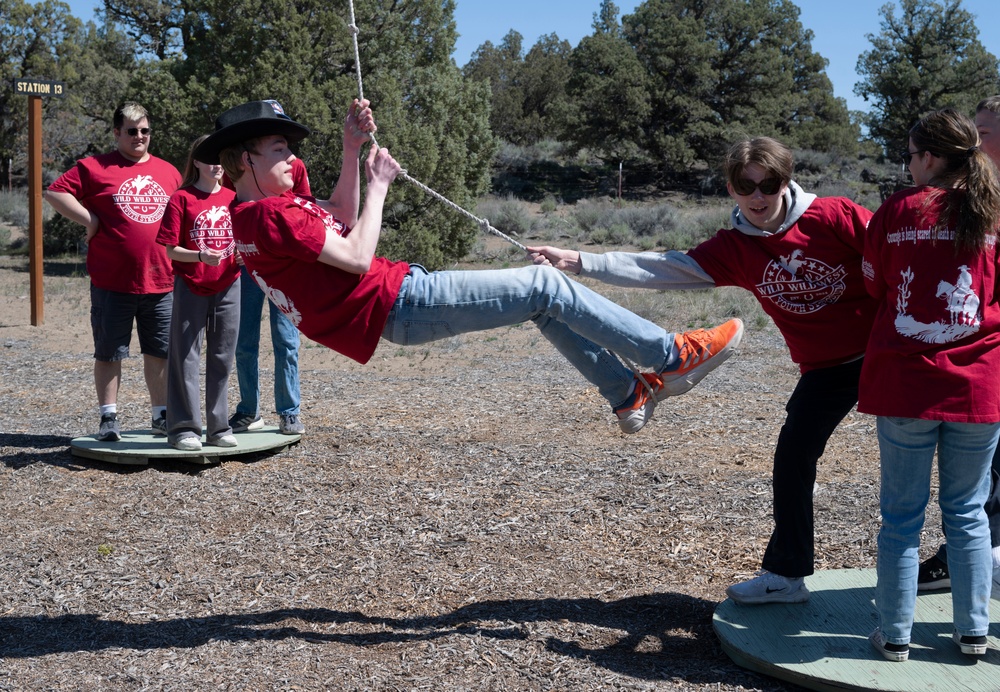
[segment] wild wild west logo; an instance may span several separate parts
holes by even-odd
[[[786,311],[797,314],[808,314],[818,311],[828,304],[836,302],[846,289],[844,278],[846,274],[844,267],[832,267],[818,260],[805,258],[802,250],[795,250],[788,256],[781,256],[779,260],[772,260],[765,269],[763,280],[756,288],[761,297],[769,300]]]
[[[139,223],[150,224],[159,223],[163,215],[169,196],[157,182],[147,175],[139,175],[134,178],[123,182],[114,198],[115,203],[127,217]]]
[[[233,237],[231,217],[228,208],[224,206],[214,206],[209,209],[202,211],[195,220],[193,228],[189,231],[190,238],[199,249],[217,251],[223,253],[223,257],[230,257],[235,252],[235,245]]]

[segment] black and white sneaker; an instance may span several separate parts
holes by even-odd
[[[159,417],[151,420],[151,430],[154,436],[168,436],[168,430],[167,421],[165,413],[161,413]]]
[[[242,413],[237,412],[228,421],[233,433],[239,433],[251,430],[257,430],[264,427],[264,422],[259,415]]]
[[[981,636],[961,635],[957,632],[953,632],[953,641],[958,644],[963,654],[970,655],[985,655],[987,650],[987,636]]]
[[[909,648],[909,644],[893,644],[885,641],[884,636],[881,632],[880,628],[876,628],[869,636],[869,640],[872,646],[887,660],[895,662],[903,662],[908,660]]]
[[[102,415],[99,430],[96,438],[100,441],[119,441],[121,438],[121,430],[120,423],[115,413]]]
[[[759,570],[755,578],[747,581],[729,586],[726,591],[727,595],[736,602],[742,604],[797,603],[803,603],[809,600],[810,594],[804,583],[804,578],[789,578],[764,570]]]
[[[951,588],[951,583],[950,576],[947,564],[935,555],[920,564],[918,572],[917,591],[930,591]]]

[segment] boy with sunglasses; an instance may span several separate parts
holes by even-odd
[[[151,134],[148,111],[137,103],[125,103],[114,111],[113,123],[116,151],[84,158],[50,185],[44,196],[58,213],[86,228],[87,268],[91,281],[91,318],[95,347],[94,377],[101,417],[98,440],[112,442],[122,439],[117,410],[117,398],[122,372],[121,361],[129,356],[133,321],[137,324],[145,382],[151,398],[152,432],[166,436],[167,358],[172,305],[173,271],[164,247],[155,241],[169,198],[180,185],[181,175],[172,164],[149,153]]]
[[[551,247],[528,247],[536,264],[544,264],[620,286],[679,290],[702,289],[725,285],[742,287],[752,292],[783,335],[793,361],[799,365],[802,375],[786,406],[787,415],[775,448],[773,472],[773,513],[775,525],[757,577],[729,587],[726,592],[736,603],[803,603],[810,597],[803,578],[813,573],[814,548],[812,499],[817,463],[833,430],[856,404],[862,360],[877,306],[864,287],[861,262],[866,227],[873,213],[845,198],[820,198],[804,191],[792,180],[793,158],[789,147],[771,138],[761,137],[736,142],[726,153],[724,168],[729,194],[737,202],[731,216],[732,226],[687,252],[590,254]]]

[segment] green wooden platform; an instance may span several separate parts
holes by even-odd
[[[123,465],[144,466],[151,460],[173,460],[204,465],[221,463],[228,457],[234,457],[253,453],[272,452],[277,453],[300,441],[301,435],[282,435],[276,426],[266,426],[259,430],[247,431],[235,434],[239,443],[237,447],[226,448],[204,445],[201,451],[193,452],[177,450],[169,445],[166,437],[153,435],[149,429],[123,431],[121,440],[114,442],[102,442],[91,436],[74,438],[71,442],[72,455]]]
[[[953,629],[950,591],[926,592],[918,596],[908,662],[888,662],[873,649],[866,638],[878,624],[874,601],[876,577],[875,570],[835,570],[819,572],[805,579],[812,596],[807,604],[740,605],[728,599],[718,606],[713,617],[714,628],[727,654],[740,666],[814,690],[879,690],[905,692],[935,691],[994,692],[1000,689],[1000,599],[991,598],[991,625],[987,655],[980,657],[964,656],[951,639]]]

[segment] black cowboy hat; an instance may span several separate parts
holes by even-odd
[[[293,144],[310,134],[310,129],[288,117],[278,102],[273,100],[248,102],[225,111],[217,118],[215,131],[193,151],[193,159],[212,166],[219,164],[219,155],[222,150],[248,140],[269,135],[283,135]]]

